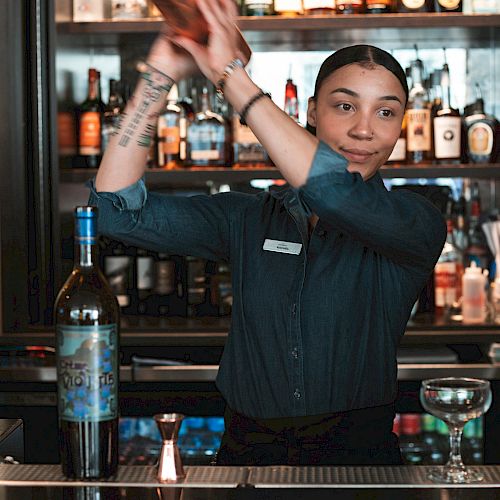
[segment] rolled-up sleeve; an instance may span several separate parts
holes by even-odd
[[[378,183],[369,180],[365,182],[359,173],[352,173],[347,170],[348,161],[330,148],[326,143],[320,142],[306,183],[298,191],[301,202],[307,213],[316,213],[319,217],[352,236],[379,253],[402,265],[417,266],[424,272],[430,272],[439,256],[446,237],[446,225],[441,213],[433,204],[418,194],[403,190],[389,192]]]
[[[213,260],[228,260],[230,243],[230,221],[233,193],[222,193],[215,195],[176,196],[148,191],[142,178],[134,184],[116,192],[96,192],[93,179],[86,184],[90,189],[89,204],[98,207],[98,225],[99,233],[138,247],[171,254],[190,255]]]

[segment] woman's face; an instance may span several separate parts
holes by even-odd
[[[354,63],[342,67],[335,71],[323,81],[316,100],[310,99],[308,107],[308,123],[316,128],[316,136],[345,157],[349,162],[348,171],[358,172],[366,181],[387,161],[400,134],[405,107],[405,94],[401,84],[396,76],[379,64],[367,67]]]

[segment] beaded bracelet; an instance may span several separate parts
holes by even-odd
[[[239,67],[244,69],[244,64],[239,58],[235,58],[226,66],[220,79],[217,81],[216,88],[217,97],[222,101],[224,98],[224,88],[227,78],[233,73],[235,69]]]
[[[266,93],[262,90],[261,90],[251,98],[250,99],[247,103],[242,110],[240,114],[240,121],[241,125],[247,125],[246,121],[246,117],[250,109],[257,101],[263,97],[269,97],[271,100],[271,95],[270,93]]]

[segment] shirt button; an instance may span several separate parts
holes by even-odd
[[[318,235],[322,238],[324,238],[326,235],[326,231],[322,229],[318,231]]]
[[[295,318],[296,314],[296,312],[297,306],[295,302],[292,307],[292,314]]]
[[[292,357],[296,359],[298,358],[298,348],[294,348],[292,351]]]
[[[301,392],[297,389],[296,388],[293,394],[296,399],[300,399],[301,397]]]

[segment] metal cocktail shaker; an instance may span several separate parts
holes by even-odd
[[[196,4],[195,0],[153,0],[165,19],[166,23],[171,30],[173,34],[188,37],[202,44],[206,44],[208,40],[208,27],[201,13]],[[239,47],[241,54],[238,54],[246,66],[251,56],[251,50],[240,32]]]

